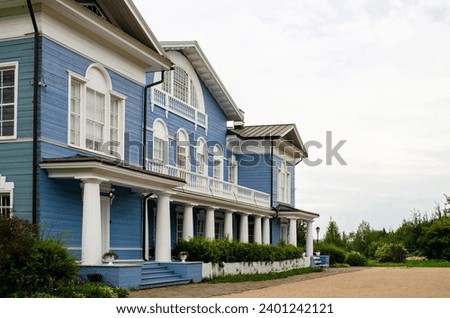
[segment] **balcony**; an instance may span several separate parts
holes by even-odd
[[[147,170],[158,173],[184,179],[187,184],[180,188],[184,191],[203,195],[207,195],[216,198],[223,199],[241,204],[251,205],[255,207],[270,209],[270,196],[269,194],[252,189],[202,175],[192,172],[183,170],[173,166],[170,166],[155,162],[151,160],[147,160]]]
[[[208,118],[206,114],[195,108],[176,98],[157,88],[153,88],[151,102],[152,100],[152,111],[154,105],[161,107],[166,110],[166,117],[169,111],[180,116],[194,123],[196,127],[200,126],[207,129],[208,123]]]

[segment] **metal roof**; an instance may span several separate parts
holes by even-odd
[[[228,134],[235,135],[242,139],[270,139],[272,140],[283,139],[291,144],[300,150],[302,157],[308,157],[307,152],[302,141],[295,124],[278,124],[274,125],[263,125],[245,126],[232,129],[228,129]]]
[[[244,114],[237,106],[222,82],[204,54],[197,41],[164,41],[160,42],[163,48],[167,51],[179,51],[187,58],[194,68],[197,73],[213,96],[230,121],[244,121]]]

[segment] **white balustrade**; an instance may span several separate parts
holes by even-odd
[[[243,203],[264,208],[270,208],[270,195],[266,193],[213,178],[192,172],[183,170],[176,167],[162,164],[151,160],[147,160],[147,170],[158,173],[184,179],[187,184],[180,188],[187,191],[213,196],[212,197],[224,199],[239,203]]]
[[[191,106],[180,100],[172,96],[161,90],[156,88],[152,88],[152,95],[151,99],[152,105],[156,105],[168,111],[178,115],[192,122],[196,125],[203,127],[207,129],[208,120],[207,115],[196,108]]]

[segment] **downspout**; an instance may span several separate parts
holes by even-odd
[[[31,0],[27,0],[27,3],[34,30],[34,69],[33,92],[33,139],[32,172],[32,223],[37,225],[37,184],[38,162],[38,109],[39,67],[39,32],[34,13],[31,2]]]
[[[148,239],[147,235],[148,231],[148,200],[152,197],[153,193],[150,193],[143,196],[143,200],[142,204],[143,208],[143,236],[142,234],[143,239],[142,244],[143,242],[143,254],[142,256],[144,260],[148,260],[147,253],[148,253],[148,249],[149,247],[147,243]]]
[[[143,120],[143,136],[142,159],[142,169],[146,171],[147,140],[147,123],[148,109],[147,105],[148,101],[148,90],[152,87],[160,84],[164,82],[164,77],[165,71],[161,71],[161,80],[153,83],[148,84],[144,87],[144,91]],[[143,259],[146,259],[147,252],[145,251],[147,244],[146,240],[147,238],[145,234],[148,221],[147,218],[147,204],[148,200],[152,194],[147,195],[143,196],[142,205],[143,232],[144,233],[143,238]]]
[[[270,138],[270,145],[271,149],[270,153],[271,171],[271,189],[270,204],[271,208],[274,208],[273,203],[273,196],[274,184],[273,186],[274,179],[274,175],[273,171],[274,167],[273,152],[273,140],[274,139]],[[278,217],[278,212],[277,215]]]
[[[160,84],[164,82],[164,77],[165,71],[161,71],[161,80],[149,84],[144,87],[144,93],[143,120],[143,143],[142,164],[142,169],[145,170],[146,168],[146,164],[147,144],[147,116],[148,112],[147,108],[148,96],[148,90],[152,87]]]

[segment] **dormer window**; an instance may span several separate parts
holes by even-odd
[[[198,99],[197,95],[196,88],[192,80],[186,71],[179,66],[175,66],[173,71],[168,73],[165,79],[162,88],[163,90],[179,100],[195,108],[199,108]]]
[[[90,2],[80,2],[80,6],[81,5],[101,18],[105,20],[107,20],[106,16],[104,15],[102,11],[98,6],[97,4]]]

